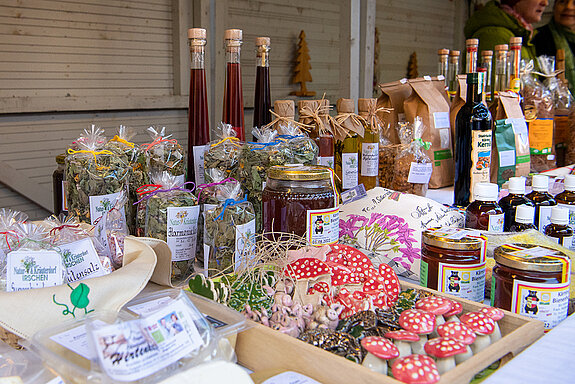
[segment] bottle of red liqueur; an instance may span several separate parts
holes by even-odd
[[[270,110],[272,106],[271,101],[269,63],[270,39],[269,37],[256,37],[256,78],[254,104],[254,110],[253,127],[261,128],[272,121],[272,116]]]
[[[189,94],[188,129],[188,164],[187,168],[188,172],[187,181],[192,181],[197,185],[204,183],[204,157],[205,147],[209,140],[209,126],[205,64],[206,30],[201,28],[193,28],[188,30],[188,36],[190,49],[191,65],[190,87]]]
[[[236,137],[242,141],[245,141],[243,97],[241,75],[240,58],[240,52],[242,41],[242,30],[238,29],[229,29],[224,32],[226,60],[226,81],[224,93],[223,110],[223,114],[222,121],[231,125],[236,133]]]

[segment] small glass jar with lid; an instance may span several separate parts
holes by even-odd
[[[567,317],[569,299],[570,259],[566,254],[543,246],[528,244],[506,244],[494,249],[495,265],[492,276],[491,305],[500,308],[544,322],[546,331],[551,329]]]
[[[456,228],[440,228],[423,231],[422,236],[420,282],[422,286],[463,298],[479,302],[483,301],[485,289],[485,238],[481,236],[480,232]]]
[[[262,195],[263,211],[263,225],[264,233],[276,232],[291,233],[306,237],[309,244],[314,245],[322,245],[336,243],[339,237],[339,203],[333,180],[333,172],[330,168],[323,166],[286,165],[270,167],[267,174],[267,181]]]

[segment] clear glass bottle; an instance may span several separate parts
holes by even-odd
[[[477,72],[478,51],[479,39],[466,39],[466,73],[470,73]]]
[[[504,230],[507,232],[521,232],[530,229],[538,229],[534,222],[535,207],[531,205],[522,204],[516,207],[515,216],[510,225],[508,230]]]
[[[508,44],[495,45],[495,74],[493,88],[493,97],[497,96],[498,92],[507,90],[507,62]]]
[[[356,187],[358,184],[359,168],[359,144],[360,138],[357,132],[347,136],[341,141],[338,140],[336,144],[335,163],[335,172],[341,182],[341,186],[340,190],[343,191]],[[336,105],[338,115],[349,114],[355,114],[355,103],[353,99],[347,99],[339,98]]]
[[[358,114],[367,122],[363,138],[359,138],[359,152],[360,170],[358,180],[358,184],[363,184],[367,191],[377,186],[379,167],[379,136],[380,126],[373,126],[379,121],[375,116],[377,101],[375,98],[358,98]]]
[[[210,141],[209,132],[209,122],[207,98],[207,90],[205,68],[205,58],[206,30],[201,28],[193,28],[188,30],[188,39],[190,49],[191,67],[189,97],[188,124],[188,146],[187,181],[192,181],[197,185],[204,184],[204,160],[205,146]]]
[[[261,127],[271,122],[272,120],[272,116],[270,110],[272,106],[271,101],[269,63],[270,37],[256,37],[256,78],[254,104],[254,110],[253,127]]]
[[[537,226],[539,231],[544,232],[545,227],[550,223],[550,221],[552,206],[558,205],[556,201],[548,192],[549,180],[548,176],[537,174],[532,177],[532,185],[533,191],[525,196],[535,205],[535,223]]]
[[[460,72],[459,64],[460,52],[461,51],[453,50],[449,52],[448,74],[447,79],[448,77],[448,93],[452,99],[455,95],[458,87],[457,80],[457,76]]]
[[[449,54],[449,50],[447,49],[439,49],[438,52],[438,76],[443,76],[444,78],[446,90],[448,87],[448,80]]]
[[[492,99],[492,91],[493,93],[492,86],[492,67],[493,51],[489,50],[485,50],[481,52],[481,66],[486,67],[485,90],[486,100],[490,102]]]
[[[245,140],[244,116],[243,99],[240,59],[240,51],[242,43],[242,30],[238,29],[227,29],[224,34],[225,42],[226,64],[226,83],[224,92],[223,111],[222,121],[233,126],[237,136],[241,141]]]
[[[504,212],[504,231],[510,231],[510,228],[516,215],[516,208],[521,205],[534,206],[533,204],[525,195],[526,190],[525,185],[525,178],[521,177],[511,177],[508,182],[508,188],[509,194],[503,197],[499,200],[499,204]]]
[[[522,37],[514,37],[510,39],[510,71],[508,75],[508,89],[514,92],[519,93],[521,88],[520,69],[521,71],[521,59]]]
[[[554,239],[561,245],[572,250],[574,249],[573,244],[573,230],[569,224],[569,210],[566,208],[554,206],[551,211],[550,223],[545,228],[544,234]]]
[[[469,204],[466,210],[465,217],[465,227],[473,229],[483,230],[491,232],[503,232],[504,224],[504,212],[497,202],[499,190],[497,184],[480,182],[474,185],[474,194],[475,200]]]

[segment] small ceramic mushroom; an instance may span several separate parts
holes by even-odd
[[[464,323],[475,332],[477,336],[475,342],[471,346],[473,353],[476,354],[487,347],[491,344],[490,336],[495,329],[495,322],[485,314],[478,312],[469,312],[460,317],[461,322]]]
[[[399,355],[399,351],[395,345],[390,341],[382,337],[376,336],[369,336],[362,339],[361,342],[362,347],[368,352],[363,361],[362,365],[375,372],[378,372],[387,375],[388,367],[387,360],[398,357]]]
[[[429,312],[436,316],[436,326],[442,325],[445,321],[444,314],[451,310],[453,301],[449,299],[438,296],[430,296],[419,300],[415,304],[415,308]],[[434,330],[429,337],[432,338],[437,336],[437,334]]]
[[[494,321],[495,325],[495,329],[491,336],[491,342],[493,343],[497,341],[502,337],[500,329],[497,322],[504,317],[504,312],[500,309],[492,307],[482,307],[479,312],[483,313],[489,317]]]
[[[461,354],[457,354],[455,357],[456,365],[470,358],[473,354],[470,345],[474,342],[476,338],[476,334],[465,324],[458,321],[456,322],[447,322],[437,327],[437,331],[440,337],[445,337],[454,339],[458,341],[466,346],[466,352]]]
[[[443,374],[456,366],[454,355],[461,354],[466,352],[466,346],[454,339],[442,337],[438,337],[428,341],[425,345],[425,352],[430,356],[435,357],[438,371],[440,375]]]
[[[461,314],[463,308],[459,302],[455,301],[452,300],[452,306],[451,310],[447,312],[443,315],[445,319],[445,322],[458,322],[460,321],[457,315]]]
[[[294,297],[301,301],[304,305],[310,303],[315,307],[318,305],[323,296],[323,293],[318,293],[308,294],[309,287],[321,282],[331,283],[331,268],[324,262],[315,258],[301,258],[287,265],[284,269],[284,274],[296,280],[295,287]]]
[[[427,335],[431,333],[435,328],[435,316],[431,313],[416,309],[410,309],[402,312],[398,321],[401,327],[406,330],[419,335],[419,341],[412,343],[412,350],[414,354],[425,354],[424,349],[425,342],[427,341]]]
[[[399,330],[395,331],[390,331],[384,334],[385,337],[391,339],[399,350],[399,354],[398,358],[405,357],[412,354],[412,350],[411,345],[414,342],[419,341],[419,336],[412,332],[404,330]]]
[[[394,378],[406,384],[432,384],[438,382],[440,378],[440,375],[437,369],[436,364],[433,359],[428,356],[415,354],[396,360],[392,365],[392,373]]]

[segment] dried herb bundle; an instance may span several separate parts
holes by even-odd
[[[67,196],[69,212],[78,217],[80,221],[95,224],[97,219],[106,211],[110,209],[112,203],[117,197],[120,192],[127,190],[132,168],[127,164],[124,158],[109,150],[103,149],[102,145],[106,142],[101,129],[92,125],[91,131],[85,130],[85,134],[76,141],[78,150],[68,149],[68,155],[66,159]]]
[[[210,169],[216,169],[225,173],[225,177],[230,177],[239,178],[238,174],[239,160],[239,153],[243,143],[236,137],[235,131],[231,125],[222,122],[216,129],[215,140],[208,144],[208,148],[204,155],[204,161],[205,183],[212,183],[215,181],[211,177]]]
[[[182,183],[185,181],[186,165],[186,153],[183,147],[176,140],[165,134],[165,127],[158,131],[153,127],[149,127],[147,130],[153,141],[143,146],[146,157],[146,164],[149,175],[166,171],[172,175],[178,177],[178,181]]]
[[[278,138],[283,141],[288,145],[290,153],[290,163],[308,165],[316,165],[319,152],[319,148],[315,142],[299,129],[295,122],[279,123],[278,132],[279,134]]]

